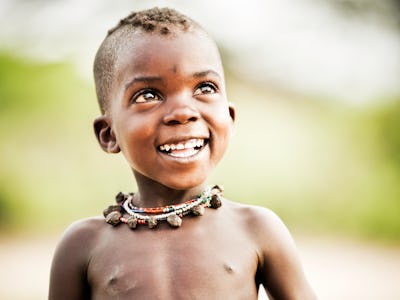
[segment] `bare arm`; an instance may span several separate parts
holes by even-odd
[[[87,221],[80,221],[73,224],[66,230],[57,248],[53,258],[50,277],[49,300],[90,299],[90,290],[87,282],[86,271],[89,258],[89,252],[91,242],[93,239],[93,233],[91,228],[93,221],[85,220]]]
[[[281,300],[313,300],[317,299],[305,276],[297,251],[295,244],[288,230],[279,217],[270,211],[262,209],[257,216],[257,237],[260,245],[259,262],[260,260],[257,276],[258,281],[265,287],[272,299]]]

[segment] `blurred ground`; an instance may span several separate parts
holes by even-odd
[[[296,238],[306,271],[309,279],[321,300],[353,300],[357,299],[370,300],[382,299],[389,300],[400,299],[400,287],[398,283],[400,272],[400,247],[388,247],[378,246],[365,242],[358,242],[333,238],[320,238],[300,236]],[[34,237],[6,238],[1,240],[0,255],[0,299],[15,300],[32,300],[47,299],[48,277],[51,259],[58,237]],[[260,295],[260,299],[266,299],[264,295]]]

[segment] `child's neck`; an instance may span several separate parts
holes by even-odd
[[[135,174],[138,190],[135,194],[133,202],[136,206],[145,207],[160,207],[170,205],[179,204],[191,199],[206,189],[206,185],[204,183],[196,187],[184,190],[179,190],[168,187],[152,180],[140,174]]]

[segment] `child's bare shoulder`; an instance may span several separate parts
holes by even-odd
[[[103,218],[99,217],[92,217],[76,221],[67,227],[62,236],[58,244],[56,253],[65,258],[69,257],[76,260],[77,259],[86,260],[90,255],[89,253],[96,243],[101,236],[103,231],[107,228],[106,224]]]
[[[88,264],[92,255],[96,243],[106,229],[104,220],[98,217],[94,217],[74,222],[66,229],[58,244],[52,261],[49,299],[86,299],[84,295],[86,287],[83,278],[86,273]]]
[[[244,204],[235,202],[225,199],[224,203],[226,207],[231,213],[238,214],[243,222],[249,226],[254,230],[254,226],[259,227],[263,229],[267,229],[273,227],[280,226],[284,225],[277,214],[270,209],[264,207],[253,205]]]
[[[270,209],[264,207],[253,205],[242,204],[226,200],[225,205],[228,211],[233,214],[232,217],[235,217],[240,223],[241,227],[245,229],[248,235],[250,235],[253,239],[264,252],[268,252],[272,254],[275,246],[276,250],[280,247],[292,247],[293,241],[291,236],[286,226],[278,215]]]
[[[64,240],[72,242],[75,240],[85,239],[86,240],[91,240],[96,238],[106,226],[104,226],[104,218],[98,217],[91,217],[76,221],[69,225],[64,232],[62,237],[62,241]]]

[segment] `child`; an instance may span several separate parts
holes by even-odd
[[[223,68],[216,45],[200,25],[174,10],[154,8],[130,14],[110,31],[97,52],[94,67],[96,90],[102,114],[94,122],[95,133],[103,150],[109,153],[122,152],[133,172],[139,190],[134,194],[117,194],[117,203],[104,211],[105,218],[96,217],[76,222],[67,229],[55,253],[51,271],[49,299],[220,299],[257,299],[259,284],[263,285],[273,299],[316,299],[305,278],[290,234],[278,217],[268,209],[238,204],[222,198],[220,187],[207,188],[206,179],[224,154],[232,133],[235,111],[226,98]]]

